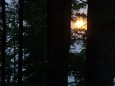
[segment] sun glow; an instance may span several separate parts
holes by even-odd
[[[82,28],[82,27],[85,23],[83,21],[79,20],[76,22],[75,23],[76,27],[78,28]]]
[[[82,30],[86,30],[87,28],[87,22],[86,18],[80,17],[77,18],[73,21],[71,23],[71,28],[73,29]]]

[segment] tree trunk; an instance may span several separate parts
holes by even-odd
[[[115,1],[113,0],[88,0],[88,22],[87,45],[87,63],[88,75],[86,81],[86,86],[113,86],[113,81],[115,69],[115,3],[114,5]]]
[[[22,64],[23,58],[22,59],[23,55],[23,3],[24,1],[23,0],[19,0],[19,52],[18,65],[18,86],[23,86],[22,81],[22,66],[23,62]]]
[[[5,0],[3,0],[1,1],[2,7],[2,25],[3,29],[2,38],[2,59],[1,57],[2,65],[2,72],[1,77],[2,81],[1,79],[2,83],[1,82],[2,86],[5,86],[6,72],[5,70],[6,66],[6,61],[5,63],[6,57],[6,52],[5,54],[6,46],[6,22],[5,9]]]
[[[67,66],[69,50],[70,33],[70,26],[71,8],[70,10],[71,5],[70,0],[49,0],[48,3],[48,81],[47,86],[67,86],[67,77],[68,71]]]

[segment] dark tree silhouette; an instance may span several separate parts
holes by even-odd
[[[6,78],[5,74],[6,75],[5,71],[6,61],[5,63],[6,57],[6,52],[5,54],[6,46],[6,22],[5,9],[5,0],[1,0],[2,8],[2,25],[3,29],[2,38],[2,60],[1,58],[2,64],[2,71],[1,76],[2,82],[2,86],[5,86],[5,76]]]
[[[87,45],[87,64],[88,74],[86,84],[86,86],[113,86],[113,81],[115,69],[114,67],[115,65],[115,9],[115,4],[114,6],[115,1],[113,0],[88,0],[88,22]]]
[[[19,0],[19,52],[18,65],[18,86],[23,86],[22,83],[22,62],[23,58],[22,60],[23,54],[23,49],[22,51],[23,47],[22,44],[23,46],[23,3],[24,1],[23,0]]]
[[[52,85],[59,86],[67,86],[67,78],[68,70],[67,65],[69,53],[69,49],[70,33],[70,26],[71,10],[71,1],[69,0],[49,0],[48,3],[48,81],[47,86],[54,86]]]

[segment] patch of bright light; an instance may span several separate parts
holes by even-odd
[[[71,21],[71,28],[73,29],[82,30],[86,30],[87,28],[87,22],[86,18],[81,17],[77,17],[74,21]]]

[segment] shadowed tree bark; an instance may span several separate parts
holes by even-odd
[[[86,81],[86,86],[113,86],[113,80],[115,69],[115,3],[114,5],[115,1],[113,0],[88,0],[88,22],[87,45],[87,63],[88,75]]]
[[[54,86],[52,85],[59,86],[67,86],[67,80],[68,70],[67,66],[69,50],[70,33],[70,25],[71,9],[71,0],[49,0],[48,3],[48,81],[47,86]]]

